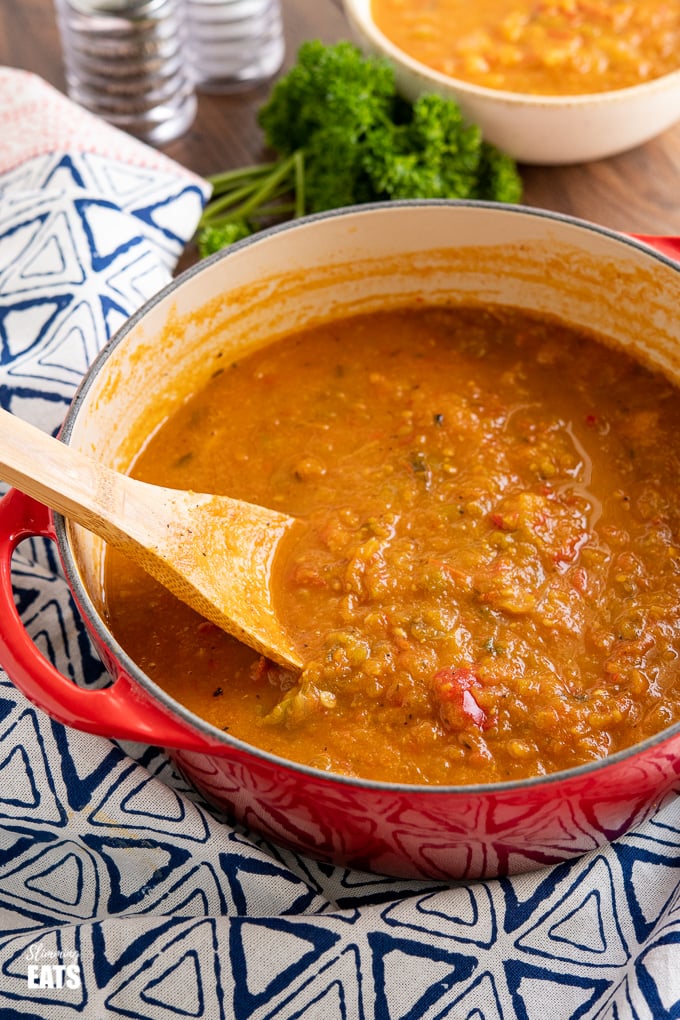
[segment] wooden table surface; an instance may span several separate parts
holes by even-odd
[[[520,167],[524,184],[524,204],[578,216],[619,231],[680,235],[680,122],[659,137],[628,153],[595,163],[563,167]],[[197,119],[187,134],[162,149],[165,153],[202,176],[259,160],[263,155],[262,136],[254,115],[268,94],[269,86],[265,85],[253,90],[225,96],[200,95]],[[60,45],[52,0],[0,0],[0,64],[24,68],[36,72],[61,90],[66,90]],[[298,45],[306,39],[318,38],[328,44],[351,36],[342,9],[342,0],[283,0],[287,50],[285,68],[294,62]]]

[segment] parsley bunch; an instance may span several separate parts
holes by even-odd
[[[419,198],[483,199],[502,202],[518,202],[523,188],[514,160],[484,140],[478,127],[465,122],[457,103],[434,94],[424,94],[412,104],[399,96],[392,66],[382,58],[366,57],[350,41],[327,46],[316,40],[301,45],[295,66],[275,84],[267,102],[259,109],[258,122],[263,130],[267,147],[277,154],[276,160],[208,177],[214,191],[198,225],[198,248],[203,257],[269,224],[308,213],[372,201]]]

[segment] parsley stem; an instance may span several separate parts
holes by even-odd
[[[293,155],[294,163],[295,187],[295,194],[294,217],[299,218],[305,214],[305,180],[304,153],[302,149],[298,149]]]
[[[226,209],[236,205],[244,199],[252,194],[257,184],[254,182],[227,192],[226,192],[216,199],[210,202],[204,210],[199,222],[200,227],[214,224],[217,221],[225,218],[219,215]]]
[[[291,172],[295,164],[295,152],[292,156],[288,157],[277,164],[273,172],[266,177],[257,190],[253,192],[249,198],[234,210],[234,215],[244,219],[270,198],[291,190],[293,184],[290,180]]]
[[[218,195],[207,204],[199,221],[199,229],[211,226],[218,226],[234,220],[244,220],[255,213],[268,202],[294,190],[296,194],[295,215],[302,215],[297,210],[304,207],[304,199],[302,194],[302,205],[298,189],[302,190],[303,168],[302,153],[295,152],[291,156],[276,162],[248,168],[244,171],[229,171],[207,179],[212,182],[217,181]]]
[[[269,173],[278,165],[278,161],[273,161],[230,170],[206,177],[206,179],[213,187],[212,197],[214,198],[232,187],[232,185],[243,179],[248,180],[265,176]]]

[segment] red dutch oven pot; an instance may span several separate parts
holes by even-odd
[[[571,770],[523,781],[465,787],[396,785],[333,775],[270,755],[210,726],[167,695],[125,653],[107,628],[101,593],[103,542],[13,489],[0,503],[0,662],[27,698],[59,722],[91,733],[165,747],[189,781],[236,820],[286,846],[323,860],[398,876],[466,880],[527,871],[580,855],[616,838],[650,818],[664,799],[680,790],[680,724],[609,758]],[[263,232],[189,269],[132,317],[115,336],[86,375],[65,420],[61,439],[123,471],[136,455],[130,437],[137,419],[159,423],[186,394],[207,380],[215,350],[239,356],[298,327],[340,314],[442,299],[507,304],[550,313],[613,338],[615,342],[680,383],[680,242],[673,238],[629,238],[571,218],[527,208],[463,202],[405,202],[344,209]],[[113,681],[105,690],[84,690],[57,671],[42,655],[21,625],[12,594],[11,558],[18,543],[36,535],[56,541],[68,585]]]

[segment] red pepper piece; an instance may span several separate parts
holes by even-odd
[[[479,680],[474,670],[468,667],[446,667],[433,676],[433,687],[442,704],[442,719],[451,728],[469,728],[471,723],[482,729],[486,729],[490,724],[486,712],[478,703],[474,695],[474,688],[480,686]]]

